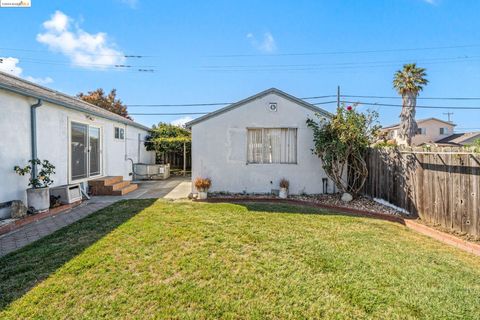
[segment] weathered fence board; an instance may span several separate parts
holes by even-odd
[[[449,230],[469,235],[480,240],[480,158],[478,154],[465,152],[453,153],[446,152],[442,149],[425,152],[419,151],[402,151],[393,149],[371,149],[368,154],[367,159],[369,174],[364,189],[364,193],[372,197],[383,199],[412,213],[428,223],[441,226]]]

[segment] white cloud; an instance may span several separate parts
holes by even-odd
[[[429,4],[433,5],[437,4],[437,0],[422,0],[425,2]]]
[[[8,57],[0,57],[0,71],[2,71],[13,75],[18,77],[22,77],[28,81],[43,85],[46,84],[54,82],[52,81],[54,80],[50,77],[41,78],[37,78],[30,76],[24,76],[22,75],[23,71],[23,69],[17,65],[21,62],[18,58]]]
[[[248,33],[246,36],[247,38],[250,42],[252,46],[258,50],[263,53],[271,53],[275,52],[277,48],[275,40],[273,36],[270,32],[264,32],[262,41],[258,41],[253,33]]]
[[[190,116],[187,116],[171,121],[171,124],[176,126],[180,126],[182,127],[188,122],[193,120],[194,119]]]
[[[0,71],[2,71],[19,77],[23,71],[21,67],[17,66],[18,62],[19,64],[19,59],[11,57],[0,57]]]
[[[37,34],[37,41],[47,45],[50,50],[62,53],[69,58],[73,65],[88,68],[104,68],[124,63],[126,59],[123,52],[115,49],[113,44],[108,42],[106,33],[100,32],[95,34],[91,34],[81,29],[78,25],[74,23],[74,20],[60,11],[56,11],[51,17],[51,19],[44,22],[43,26],[46,32]]]
[[[45,85],[53,82],[53,79],[50,77],[40,78],[36,78],[29,76],[25,77],[26,80],[36,83],[40,85]]]

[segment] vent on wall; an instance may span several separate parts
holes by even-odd
[[[269,109],[269,111],[273,112],[277,112],[278,108],[277,105],[278,104],[274,102],[270,102],[268,107]]]

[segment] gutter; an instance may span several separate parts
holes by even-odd
[[[72,104],[50,98],[40,94],[33,93],[29,90],[26,90],[1,83],[0,84],[0,88],[25,96],[34,98],[57,105],[73,110],[78,111],[84,113],[90,114],[97,117],[109,120],[139,128],[148,132],[152,129],[150,128],[130,120],[126,119],[125,120],[110,116],[91,110],[87,110],[81,107],[76,106]],[[71,100],[73,98],[66,95],[63,95]],[[95,106],[93,106],[93,107],[100,108]]]
[[[31,105],[30,113],[31,119],[31,159],[33,160],[37,159],[37,139],[36,126],[37,123],[36,118],[36,109],[42,106],[43,103],[41,99],[38,99],[38,103]],[[32,177],[34,180],[37,176],[37,171],[36,164],[32,162]]]

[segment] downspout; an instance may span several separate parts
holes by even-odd
[[[36,116],[36,109],[41,106],[43,104],[41,99],[38,99],[38,103],[31,105],[31,111],[30,109],[31,119],[31,159],[33,160],[37,159],[37,140],[36,125],[37,121]],[[32,177],[34,180],[37,176],[37,169],[35,164],[33,162],[32,167]]]

